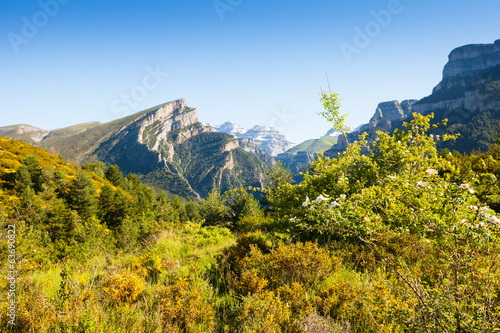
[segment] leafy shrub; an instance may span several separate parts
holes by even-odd
[[[202,333],[212,331],[215,325],[215,313],[212,301],[212,296],[207,284],[202,281],[189,281],[186,279],[177,279],[173,284],[162,287],[157,295],[159,300],[159,309],[163,323],[164,330],[170,332],[197,332]]]
[[[111,304],[119,306],[127,303],[131,303],[137,300],[137,298],[144,290],[144,282],[139,276],[128,273],[123,274],[117,274],[113,276],[108,277],[104,283],[102,289]]]
[[[237,320],[238,320],[241,331],[246,333],[253,332],[263,333],[268,332],[281,332],[284,330],[288,331],[289,325],[291,318],[291,312],[288,305],[285,304],[281,299],[279,295],[277,295],[272,291],[265,291],[265,292],[254,294],[244,298],[241,312]]]

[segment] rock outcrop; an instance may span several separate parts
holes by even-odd
[[[450,53],[448,62],[444,67],[442,80],[433,90],[431,95],[417,102],[414,106],[414,111],[423,114],[434,112],[444,112],[447,116],[454,112],[460,113],[464,116],[471,112],[483,112],[500,108],[500,100],[486,96],[484,89],[476,89],[476,87],[483,86],[487,86],[491,81],[487,74],[493,71],[500,66],[500,39],[493,44],[480,44],[468,45],[457,48]]]
[[[392,129],[392,124],[408,117],[411,115],[413,105],[418,100],[406,100],[401,102],[397,101],[392,101],[380,103],[377,108],[369,123],[369,130],[379,130],[388,131]]]
[[[454,49],[449,56],[449,61],[445,66],[443,72],[443,81],[460,75],[471,76],[479,71],[483,71],[496,66],[500,65],[500,39],[491,44],[479,44],[467,45]]]

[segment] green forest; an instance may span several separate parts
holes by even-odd
[[[320,154],[309,166],[300,183],[294,183],[292,174],[279,163],[268,171],[266,188],[242,188],[222,193],[215,189],[198,202],[169,197],[142,184],[135,174],[122,175],[118,167],[97,162],[79,167],[65,162],[59,157],[20,141],[0,138],[0,222],[2,226],[0,263],[4,272],[15,272],[0,281],[2,293],[0,331],[7,332],[318,332],[500,332],[500,187],[500,144],[493,145],[489,151],[465,155],[436,148],[436,144],[456,138],[452,135],[433,136],[428,133],[436,126],[446,126],[445,119],[440,125],[431,125],[433,116],[414,115],[404,129],[388,133],[379,132],[377,141],[370,142],[362,136],[335,159]],[[323,94],[325,117],[343,130],[343,118],[336,111],[335,96]]]

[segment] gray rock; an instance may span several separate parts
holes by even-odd
[[[400,103],[399,101],[393,101],[380,103],[377,108],[369,123],[369,130],[382,130],[389,131],[392,127],[392,123],[406,118],[411,115],[412,108],[417,100],[406,100]]]
[[[481,71],[495,66],[500,65],[500,40],[496,40],[494,44],[479,44],[467,45],[457,48],[450,53],[449,57],[449,61],[445,66],[443,72],[443,80],[451,78],[460,75],[470,75],[477,71]]]

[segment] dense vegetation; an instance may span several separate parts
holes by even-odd
[[[498,185],[500,146],[494,146],[490,152],[465,156],[436,149],[436,141],[454,139],[447,136],[433,137],[429,135],[431,117],[414,115],[414,119],[402,130],[392,134],[378,133],[379,140],[370,143],[362,138],[335,159],[318,156],[300,183],[294,183],[292,174],[279,164],[268,171],[269,183],[265,189],[253,189],[265,193],[260,204],[246,188],[223,193],[213,189],[200,203],[171,200],[145,186],[132,173],[124,178],[117,167],[96,163],[77,168],[42,150],[18,141],[0,139],[0,220],[3,226],[1,262],[8,271],[8,229],[16,226],[16,326],[10,325],[6,310],[9,298],[2,296],[1,331],[13,332],[500,332],[500,278],[499,274],[500,192]],[[343,129],[335,94],[323,93],[324,116]],[[0,286],[5,295],[10,287],[4,280]]]

